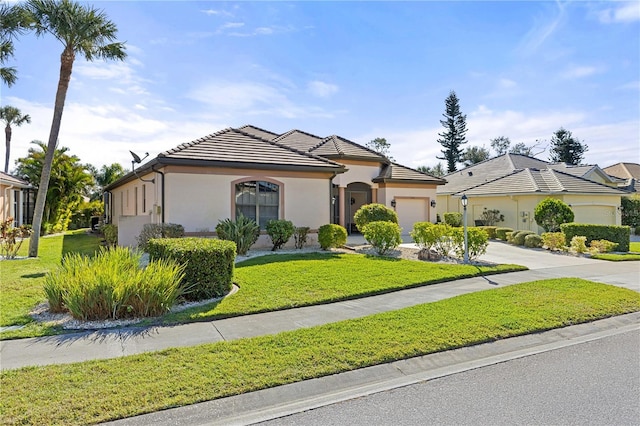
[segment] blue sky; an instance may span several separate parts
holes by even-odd
[[[488,147],[491,137],[506,136],[516,142],[548,141],[561,125],[589,146],[585,161],[604,167],[620,161],[640,162],[640,2],[481,2],[231,2],[125,1],[91,3],[103,10],[119,28],[118,39],[126,42],[129,56],[125,62],[88,62],[76,59],[58,143],[85,162],[98,166],[117,162],[130,169],[130,150],[153,155],[221,129],[251,124],[279,133],[295,128],[322,136],[337,134],[362,144],[378,136],[388,139],[395,160],[408,166],[435,165],[441,148],[437,141],[445,100],[450,90],[456,90],[463,113],[467,114],[468,144]],[[32,116],[32,124],[14,129],[11,162],[26,155],[32,139],[48,141],[62,45],[54,38],[29,35],[18,40],[14,61],[20,77],[15,87],[0,89],[1,103],[16,106]],[[548,160],[548,149],[537,157]]]

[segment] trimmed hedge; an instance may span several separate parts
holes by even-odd
[[[151,239],[148,243],[149,252],[151,260],[160,259],[172,259],[185,267],[183,280],[184,296],[187,300],[203,300],[223,296],[231,290],[236,254],[236,244],[231,241],[202,238],[179,238],[175,239]]]
[[[476,228],[478,228],[485,231],[487,234],[489,239],[496,239],[497,237],[496,230],[499,228],[496,226],[480,226]]]
[[[530,248],[537,248],[542,247],[542,237],[536,234],[529,234],[531,235],[526,235],[524,241],[524,246]]]
[[[607,240],[618,244],[617,251],[624,252],[629,252],[630,232],[630,226],[605,225],[589,224],[582,224],[573,222],[560,225],[561,231],[565,236],[565,241],[571,241],[574,236],[586,236],[586,244],[590,244],[594,240]]]
[[[523,231],[518,231],[517,235],[513,236],[512,237],[514,244],[521,246],[525,245],[525,238],[529,235],[535,234],[536,233],[532,231],[522,230]]]
[[[398,217],[395,211],[382,204],[372,203],[363,206],[359,209],[358,209],[354,215],[354,219],[357,229],[361,232],[363,232],[363,228],[369,223],[377,221],[386,221],[398,224]]]
[[[453,227],[459,227],[463,226],[462,222],[463,218],[463,214],[458,212],[445,212],[444,215],[444,219],[445,223]]]
[[[503,227],[499,227],[497,228],[496,229],[496,238],[501,240],[503,241],[507,241],[507,237],[506,233],[508,232],[512,232],[514,230],[511,228]]]
[[[347,232],[345,228],[339,225],[335,224],[327,224],[321,226],[318,231],[318,241],[320,245],[323,250],[334,247],[340,247],[346,244],[347,240]]]
[[[363,236],[376,250],[378,254],[383,255],[390,249],[394,249],[400,245],[402,241],[401,236],[401,229],[399,225],[393,222],[381,221],[376,221],[369,223],[363,227]]]

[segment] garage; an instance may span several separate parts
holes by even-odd
[[[429,198],[402,198],[396,197],[396,213],[398,214],[399,224],[402,229],[402,234],[407,235],[411,232],[414,223],[429,221]]]
[[[588,205],[571,205],[574,215],[574,222],[580,223],[610,225],[616,225],[616,206]]]

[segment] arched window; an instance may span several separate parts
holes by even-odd
[[[280,188],[278,184],[264,181],[243,181],[235,184],[235,200],[236,218],[241,214],[256,221],[263,230],[269,220],[279,219],[280,197]]]

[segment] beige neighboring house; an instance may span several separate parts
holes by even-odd
[[[613,177],[620,179],[620,187],[636,193],[640,192],[640,164],[622,162],[604,168],[603,171]]]
[[[324,224],[339,223],[354,233],[353,214],[362,205],[374,202],[382,203],[396,210],[405,234],[410,231],[415,221],[436,221],[436,189],[444,180],[400,165],[369,149],[339,136],[320,137],[298,130],[279,134],[249,125],[237,129],[229,128],[168,150],[105,188],[105,220],[118,226],[119,244],[132,247],[145,223],[177,223],[184,226],[187,235],[214,236],[217,222],[229,218],[235,219],[240,213],[255,220],[263,230],[269,219],[284,219],[292,221],[295,226],[311,227],[310,245],[317,243],[317,229]],[[256,246],[265,247],[269,245],[269,238],[262,234]]]
[[[28,182],[6,173],[0,171],[0,221],[4,222],[10,217],[14,218],[14,226],[26,225],[32,223],[35,197],[35,190]]]
[[[522,230],[531,230],[539,233],[543,231],[534,221],[534,209],[539,202],[548,197],[557,198],[570,205],[575,215],[575,222],[614,225],[621,225],[620,205],[622,196],[630,194],[618,188],[619,179],[613,178],[596,165],[578,166],[570,166],[563,163],[550,163],[534,158],[517,154],[504,154],[444,176],[447,181],[445,185],[438,187],[438,212],[441,216],[445,212],[463,212],[460,200],[463,193],[468,197],[467,224],[471,226],[481,219],[482,211],[497,209],[506,219],[496,225]]]

